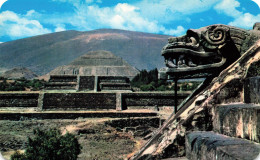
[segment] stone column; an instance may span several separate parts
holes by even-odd
[[[76,91],[79,91],[80,89],[80,77],[81,76],[77,75],[77,80]]]
[[[45,93],[41,92],[39,94],[38,100],[38,104],[37,109],[38,111],[42,111],[43,110],[43,106],[44,94]]]
[[[122,93],[118,92],[116,94],[116,109],[117,111],[121,111],[123,106],[122,105]]]
[[[98,76],[95,76],[95,78],[94,82],[95,80],[94,85],[94,92],[97,92],[98,90]]]

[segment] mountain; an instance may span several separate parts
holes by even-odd
[[[169,36],[130,31],[111,29],[102,29],[85,32],[73,31],[74,30],[52,33],[13,41],[2,43],[0,45],[0,68],[9,69],[16,67],[24,67],[28,68],[37,74],[42,75],[47,73],[59,66],[68,64],[73,60],[90,51],[103,50],[109,51],[122,58],[128,62],[131,65],[139,69],[152,69],[156,67],[159,68],[163,66],[163,58],[160,53],[162,48],[167,42]]]
[[[95,76],[125,76],[131,78],[132,78],[138,74],[139,72],[137,69],[131,66],[125,61],[121,58],[116,56],[112,53],[108,51],[98,50],[100,51],[91,51],[84,55],[77,58],[69,64],[68,65],[60,66],[56,68],[49,73],[51,75],[72,75]]]
[[[2,74],[0,76],[5,78],[14,79],[24,78],[27,79],[32,79],[38,77],[35,73],[28,69],[23,67],[16,67],[18,68],[14,68],[10,70],[6,71]]]

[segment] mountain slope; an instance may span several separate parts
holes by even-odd
[[[14,68],[5,72],[2,75],[1,73],[1,77],[13,79],[25,78],[26,79],[32,79],[38,77],[37,75],[30,70],[26,68],[22,67],[17,67],[19,68]]]
[[[73,31],[67,31],[48,34],[27,38],[8,42],[0,44],[0,67],[2,68],[25,67],[30,69],[39,75],[45,74],[57,67],[62,65],[66,65],[76,58],[90,51],[103,50],[111,51],[113,53],[117,56],[121,57],[131,65],[139,69],[152,69],[156,67],[159,68],[163,66],[163,59],[160,54],[161,49],[167,42],[168,36],[120,30],[110,29],[102,29],[85,32]]]

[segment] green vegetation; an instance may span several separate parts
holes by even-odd
[[[133,87],[140,88],[140,90],[145,91],[165,91],[174,90],[174,82],[163,80],[159,80],[158,77],[158,70],[156,69],[154,69],[150,71],[149,72],[145,70],[140,71],[140,73],[133,78],[131,82],[131,86]],[[193,82],[178,82],[178,90],[181,91],[191,91],[195,89],[201,82],[202,81],[197,81]]]
[[[44,88],[45,81],[43,80],[33,79],[35,80],[28,80],[24,78],[13,80],[9,80],[5,78],[1,77],[0,78],[0,91],[21,91],[30,90],[35,91],[40,90]]]
[[[78,160],[91,160],[95,159],[100,160],[107,160],[109,159],[114,160],[125,159],[127,155],[134,151],[137,144],[136,141],[142,141],[140,137],[135,137],[129,132],[124,132],[120,130],[116,127],[111,126],[111,121],[114,119],[108,118],[80,118],[76,119],[55,119],[35,120],[31,120],[21,119],[20,121],[0,120],[0,147],[1,153],[6,159],[10,159],[11,155],[13,155],[15,150],[19,150],[21,154],[27,147],[28,141],[28,137],[35,137],[32,131],[38,128],[42,130],[56,129],[60,129],[62,134],[67,131],[72,134],[76,136],[79,142],[82,147],[81,152],[78,156]]]
[[[67,133],[65,135],[61,135],[60,131],[55,129],[51,129],[45,132],[41,130],[37,129],[34,132],[35,137],[33,138],[28,137],[28,144],[24,154],[18,152],[14,153],[11,157],[11,160],[36,160],[34,159],[41,160],[76,160],[79,154],[82,147],[80,145],[77,139],[73,134]]]
[[[172,88],[167,87],[168,85],[167,81],[163,80],[158,80],[158,70],[156,69],[154,69],[148,72],[145,70],[140,71],[140,73],[133,78],[131,82],[131,86],[134,87],[139,88],[143,91],[162,91],[171,90]]]

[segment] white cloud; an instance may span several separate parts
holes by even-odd
[[[177,26],[177,28],[175,29],[165,30],[165,32],[163,33],[174,36],[179,36],[183,35],[186,31],[182,26]]]
[[[240,6],[240,3],[238,1],[234,0],[223,0],[213,8],[216,10],[220,13],[224,13],[225,14],[232,17],[237,17],[241,15],[243,13],[239,11],[236,8]]]
[[[187,19],[188,21],[188,15],[190,15],[194,13],[199,13],[208,10],[216,4],[219,0],[187,0],[183,1],[177,0],[154,0],[152,1],[148,0],[144,0],[142,1],[135,4],[135,5],[141,9],[141,14],[148,18],[155,20],[160,21],[160,23],[168,23],[175,20],[180,20]]]
[[[260,20],[260,14],[256,15],[251,14],[247,12],[248,13],[243,13],[243,11],[247,11],[246,10],[242,8],[242,11],[240,11],[239,12],[238,7],[240,7],[240,3],[236,0],[222,0],[221,2],[217,4],[214,8],[217,12],[233,18],[233,20],[227,24],[234,26],[248,29],[252,29],[253,26],[255,22],[259,22]]]
[[[50,30],[43,27],[38,20],[35,20],[27,19],[26,15],[19,15],[13,12],[10,11],[0,12],[0,36],[7,35],[11,37],[12,39],[25,37],[38,35],[48,33],[52,32]],[[26,14],[30,15],[34,12],[31,11],[30,13],[30,11]]]
[[[57,26],[56,24],[55,32],[59,32],[67,30],[65,28],[65,25],[63,24],[58,24]]]
[[[52,0],[61,3],[71,3],[74,7],[74,11],[69,13],[56,13],[54,14],[40,13],[34,10],[30,10],[25,14],[23,15],[8,11],[0,13],[0,36],[7,35],[14,39],[38,35],[52,32],[53,31],[57,32],[66,30],[66,26],[72,26],[78,30],[91,30],[99,28],[110,28],[121,29],[145,32],[167,34],[177,36],[184,34],[185,30],[183,26],[173,26],[173,28],[167,28],[164,26],[164,22],[174,19],[176,15],[194,13],[192,12],[197,12],[195,4],[202,10],[204,10],[212,5],[215,0],[205,0],[203,7],[200,0],[187,0],[191,3],[185,3],[181,1],[173,0],[174,1],[166,0],[155,0],[151,3],[147,0],[143,0],[143,3],[131,5],[126,3],[118,3],[117,5],[110,7],[100,7],[96,4],[103,2],[100,0]],[[43,24],[53,25],[52,29],[48,29],[43,26]],[[187,22],[191,21],[188,16],[183,19]],[[186,8],[182,9],[182,5],[186,5]],[[168,16],[164,19],[166,12]],[[148,6],[143,6],[146,2]],[[160,13],[159,17],[156,13]],[[157,7],[152,9],[151,7]],[[147,14],[143,14],[146,12],[147,10]],[[172,16],[171,13],[175,13]]]
[[[249,13],[244,13],[246,14],[242,14],[242,15],[238,17],[237,16],[235,20],[229,23],[229,25],[240,27],[250,29],[252,29],[255,22],[260,22],[260,14],[259,14],[255,16]]]
[[[68,24],[73,26],[79,30],[90,30],[98,28],[111,28],[138,31],[154,33],[159,33],[175,35],[179,35],[184,33],[184,28],[180,26],[175,29],[166,29],[163,25],[159,24],[157,20],[150,20],[147,18],[142,16],[140,12],[140,8],[126,3],[120,3],[115,6],[111,7],[100,7],[97,5],[80,5],[76,7],[75,13],[61,16],[64,17],[60,19],[61,15],[53,15],[53,17],[48,19],[46,23],[50,23],[54,25],[58,23],[59,24]]]
[[[29,10],[26,14],[25,16],[27,17],[31,16],[37,12],[34,10]]]
[[[85,0],[86,3],[93,3],[94,0]]]

